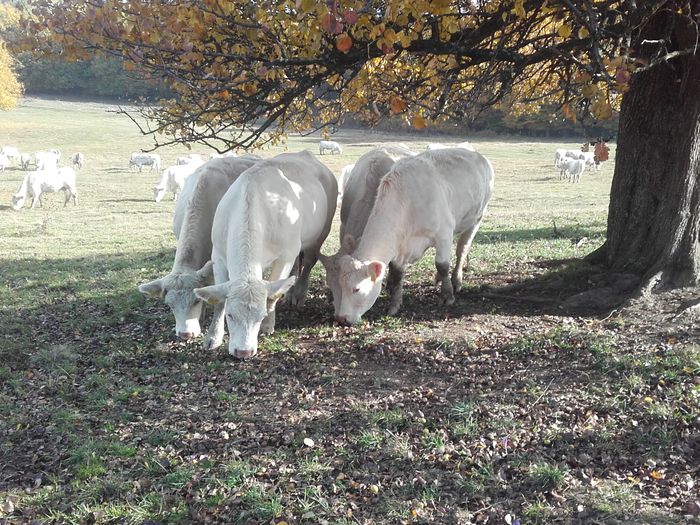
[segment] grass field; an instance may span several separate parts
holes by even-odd
[[[582,289],[597,275],[580,258],[603,242],[614,159],[575,185],[559,181],[552,164],[554,149],[576,144],[475,138],[471,142],[494,163],[496,191],[473,247],[465,288],[452,308],[439,307],[429,255],[408,272],[403,310],[397,318],[382,317],[383,297],[359,327],[343,328],[331,324],[332,308],[320,268],[315,268],[308,303],[300,312],[280,307],[277,333],[261,340],[259,356],[241,363],[222,350],[210,352],[172,340],[173,318],[165,305],[141,296],[136,285],[168,272],[173,257],[172,201],[153,202],[152,193],[158,174],[128,170],[129,153],[151,146],[130,121],[101,104],[29,99],[15,110],[0,114],[0,143],[29,152],[58,147],[65,156],[78,151],[86,154],[86,165],[78,174],[79,206],[63,208],[61,195],[46,195],[44,208],[13,211],[9,205],[26,172],[13,167],[0,174],[0,515],[7,523],[288,523],[292,524],[495,523],[683,523],[694,518],[698,489],[700,349],[689,337],[631,330],[635,323],[621,317],[566,311],[558,299]],[[451,141],[421,134],[398,136],[349,129],[333,137],[344,145],[343,155],[321,157],[336,174],[374,145],[401,141],[420,151],[428,141]],[[510,283],[556,283],[557,294],[535,298],[492,294]],[[286,150],[316,149],[319,137],[290,137]],[[165,167],[188,151],[184,146],[159,149]],[[337,224],[323,251],[334,252],[337,245]],[[266,158],[284,150],[273,148],[257,152]]]

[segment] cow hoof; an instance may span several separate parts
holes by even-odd
[[[222,345],[223,341],[222,339],[217,339],[206,337],[205,338],[203,342],[203,348],[206,350],[214,350],[218,348]]]
[[[393,316],[397,315],[401,307],[400,303],[399,305],[390,305],[386,315]]]
[[[441,300],[441,304],[443,305],[447,305],[447,306],[451,305],[455,303],[455,299],[454,295],[450,295],[452,296],[442,297]]]

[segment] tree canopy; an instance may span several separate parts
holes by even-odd
[[[449,117],[472,119],[482,107],[505,105],[516,112],[527,112],[545,103],[558,105],[569,119],[589,115],[597,119],[608,119],[633,75],[678,57],[694,53],[694,41],[679,50],[670,45],[671,26],[698,24],[698,1],[635,0],[411,0],[286,0],[252,1],[194,0],[179,2],[143,0],[80,0],[59,2],[36,0],[33,19],[26,21],[27,36],[23,47],[59,52],[65,57],[84,58],[95,50],[124,58],[127,66],[167,82],[175,96],[161,101],[156,109],[145,110],[158,143],[199,141],[219,147],[248,147],[279,140],[285,133],[337,125],[347,113],[359,114],[371,122],[388,115],[401,115],[417,129]],[[643,31],[651,17],[666,16],[669,30],[650,39]]]
[[[12,57],[8,51],[2,36],[10,30],[18,26],[20,18],[20,14],[19,10],[8,4],[0,4],[0,109],[6,111],[12,109],[17,103],[22,93],[22,84],[18,81],[13,68],[13,61]]]

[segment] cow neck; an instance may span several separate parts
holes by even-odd
[[[399,253],[402,234],[406,227],[407,222],[404,218],[407,212],[406,203],[401,202],[400,193],[392,188],[393,184],[385,184],[386,178],[380,185],[380,189],[361,238],[353,255],[357,259],[362,261],[377,260],[387,264],[396,258]]]
[[[234,206],[233,215],[229,223],[229,237],[227,251],[229,274],[232,278],[254,278],[262,281],[263,276],[262,259],[263,255],[264,227],[263,219],[265,215],[265,203],[256,184],[248,178],[242,185],[243,201],[240,206]]]
[[[191,201],[186,210],[177,244],[174,264],[174,268],[187,268],[197,271],[211,258],[212,249],[211,232],[216,205],[211,205],[208,198],[195,190]]]

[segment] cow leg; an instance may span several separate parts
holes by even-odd
[[[458,293],[462,289],[463,271],[463,267],[466,258],[468,265],[468,256],[474,238],[476,234],[481,221],[479,218],[474,227],[462,233],[458,239],[456,250],[456,259],[455,266],[453,269],[451,280],[454,293]]]
[[[308,291],[310,274],[318,259],[318,250],[308,249],[300,254],[299,260],[300,274],[296,282],[287,295],[287,301],[293,306],[300,308],[304,306],[306,297]]]
[[[441,290],[440,295],[442,304],[450,305],[455,302],[454,291],[449,275],[449,269],[451,253],[451,239],[444,239],[436,244],[436,253],[435,262],[438,278],[441,284]]]
[[[67,205],[71,197],[71,193],[65,189],[63,190],[64,196],[64,208],[68,206]]]
[[[296,259],[296,258],[290,260],[278,259],[272,264],[269,278],[270,282],[285,278],[289,276],[291,271],[294,266]],[[263,320],[260,327],[260,333],[267,335],[274,333],[275,321],[275,316],[276,300],[275,303],[271,305],[269,313]]]
[[[212,319],[205,336],[203,340],[203,348],[206,350],[212,350],[222,346],[225,329],[225,300],[213,306],[213,312]],[[215,283],[222,283],[228,281],[228,272],[225,267],[221,268],[215,263],[213,269]]]
[[[405,267],[400,267],[393,262],[389,262],[389,266],[386,284],[390,299],[388,311],[388,315],[392,316],[397,314],[400,309],[402,304],[403,286],[403,279],[405,271]]]
[[[38,195],[34,194],[33,196],[32,194],[32,202],[30,208],[31,209],[35,208],[37,202],[41,205],[39,206],[43,205],[41,203],[40,195]]]

